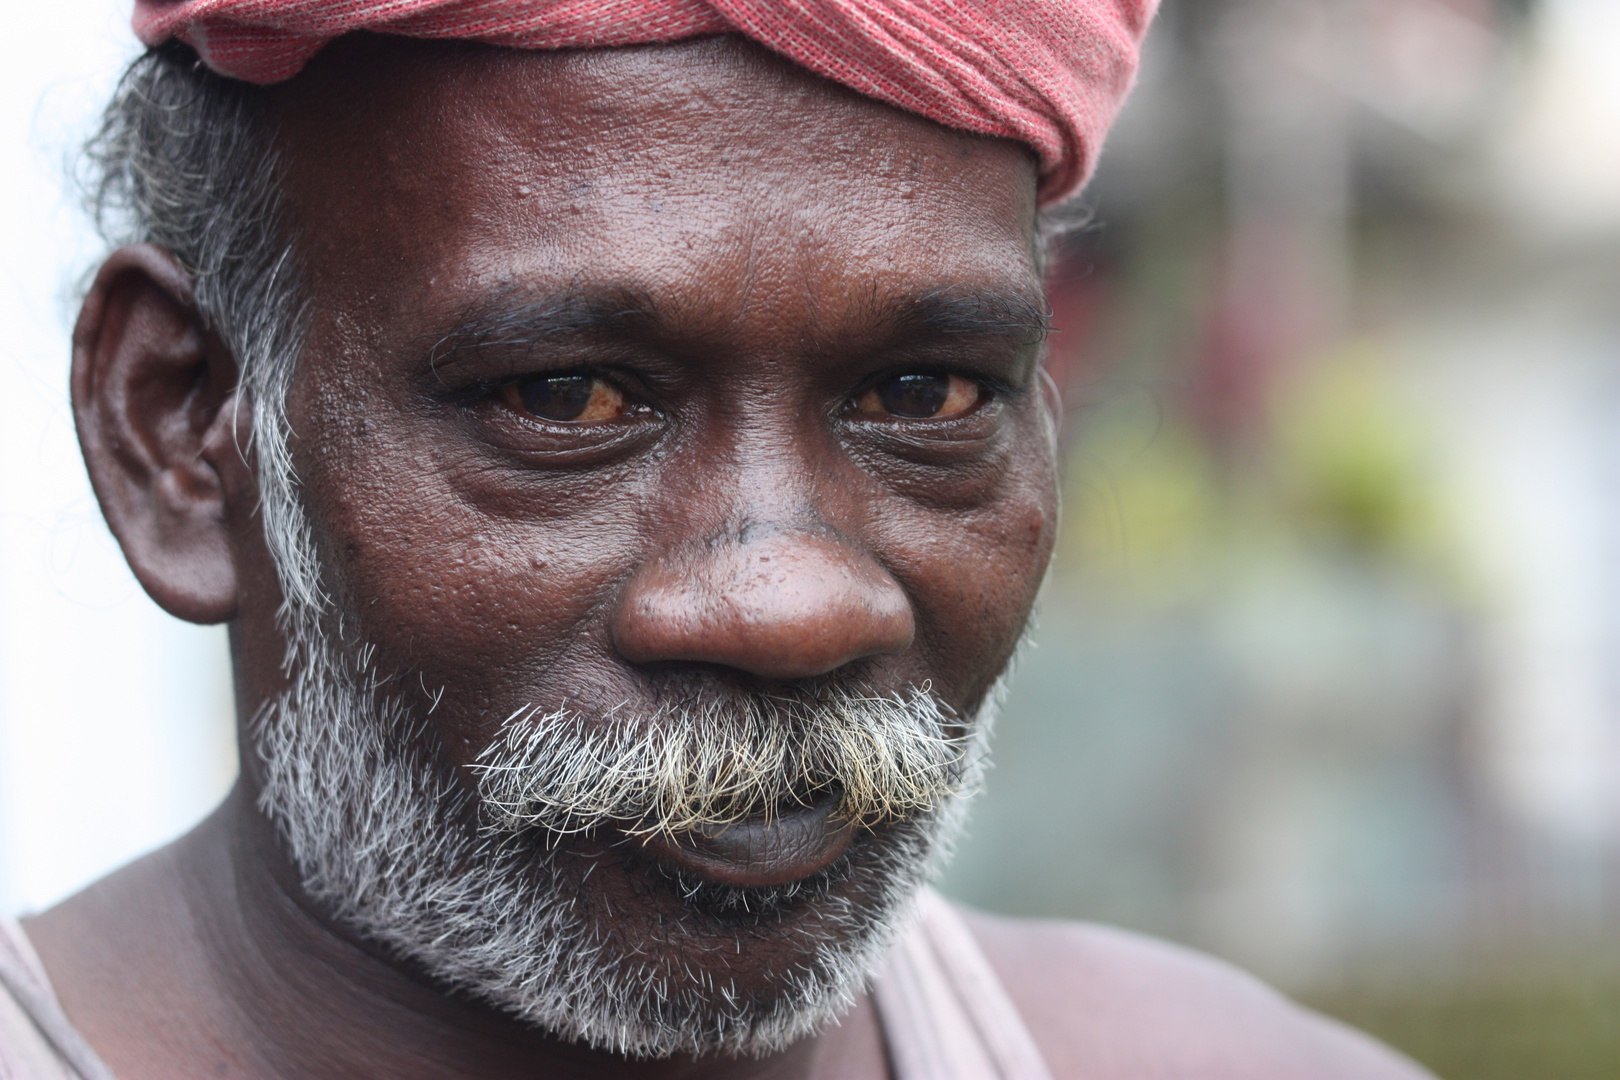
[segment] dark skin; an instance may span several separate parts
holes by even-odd
[[[1015,647],[1049,556],[1055,527],[1054,404],[1038,374],[1041,302],[1032,250],[1035,168],[1023,147],[955,132],[850,94],[734,41],[562,55],[360,38],[337,43],[276,94],[289,202],[311,301],[308,341],[289,406],[294,455],[338,610],[378,652],[378,670],[422,694],[429,752],[457,776],[518,705],[645,706],[694,685],[719,694],[780,690],[810,678],[852,676],[879,692],[927,685],[964,716],[976,709]],[[255,802],[258,762],[247,752],[238,789],[198,830],[27,924],[69,1015],[123,1080],[211,1077],[884,1077],[888,1072],[875,1015],[865,999],[836,1026],[767,1059],[630,1060],[560,1041],[442,987],[332,922],[308,897]],[[95,279],[75,334],[73,393],[86,459],[108,521],[149,594],[181,619],[230,622],[240,717],[285,688],[275,613],[283,599],[260,531],[253,463],[238,450],[249,420],[230,353],[201,326],[187,275],[168,252],[140,246],[115,252]],[[1078,970],[1091,992],[1134,963],[1071,932],[976,924],[1057,1075],[1181,1075],[1187,1040],[1160,1062],[1119,1050],[1161,1045],[1164,1033],[1117,1015],[1097,1026],[1071,1011]],[[724,883],[767,884],[804,876],[863,835],[808,843],[667,844],[655,856]],[[644,860],[605,859],[597,883],[628,921],[649,916]],[[745,985],[794,957],[775,940],[731,959],[727,971]],[[1237,1027],[1189,990],[1186,1013],[1228,1034]],[[1251,1063],[1233,1076],[1291,1075]]]
[[[1035,170],[1021,146],[962,135],[838,90],[735,42],[560,56],[360,39],[338,45],[278,95],[289,201],[313,303],[306,351],[289,408],[296,462],[340,607],[378,651],[378,668],[437,696],[435,752],[464,767],[519,704],[652,705],[674,684],[745,693],[853,670],[880,692],[925,684],[966,715],[977,705],[1015,645],[1050,550],[1055,515],[1051,413],[1037,374],[1041,300],[1030,248]],[[309,902],[253,804],[256,762],[247,756],[240,790],[195,834],[93,897],[31,926],[73,1013],[121,1077],[240,1076],[882,1076],[884,1059],[868,1005],[826,1034],[766,1060],[631,1061],[561,1042],[444,991],[336,928]],[[259,529],[252,466],[236,450],[246,419],[229,354],[199,326],[185,275],[165,252],[137,247],[116,253],[96,279],[76,336],[74,394],[97,492],[141,582],[173,614],[199,621],[230,620],[241,716],[284,687],[274,614],[282,599]],[[830,852],[670,852],[723,881],[766,884],[805,875]],[[139,923],[145,941],[117,979],[71,938],[86,927]],[[899,417],[883,401],[931,409],[897,374],[918,373],[942,399],[933,416]],[[729,962],[741,981],[791,957],[763,947]],[[636,870],[612,867],[620,907],[637,903]],[[536,398],[572,391],[587,399],[578,417]],[[166,1007],[100,998],[115,985]]]

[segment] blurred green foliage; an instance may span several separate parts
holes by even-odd
[[[1416,570],[1461,598],[1469,595],[1465,560],[1456,541],[1447,493],[1434,474],[1430,435],[1417,408],[1406,402],[1391,371],[1394,362],[1371,343],[1360,341],[1310,363],[1275,389],[1269,428],[1243,468],[1219,460],[1188,417],[1156,390],[1112,388],[1076,415],[1065,489],[1065,519],[1057,558],[1059,574],[1111,580],[1141,601],[1174,600],[1222,587],[1238,563],[1272,562],[1285,551]]]
[[[1554,277],[1485,180],[1531,84],[1538,0],[1257,4],[1248,0],[1167,0],[1147,72],[1093,190],[1098,224],[1073,238],[1054,279],[1059,312],[1079,313],[1052,342],[1067,397],[1065,518],[1034,649],[1025,651],[997,742],[997,766],[947,886],[969,902],[1026,915],[1088,918],[1160,934],[1228,957],[1413,1056],[1445,1080],[1620,1080],[1620,941],[1612,914],[1582,923],[1587,884],[1541,868],[1542,833],[1522,827],[1502,780],[1507,716],[1524,731],[1542,730],[1515,693],[1540,678],[1544,658],[1578,645],[1582,625],[1539,654],[1534,639],[1567,610],[1539,605],[1546,576],[1529,541],[1485,535],[1482,524],[1510,504],[1473,470],[1501,423],[1471,388],[1509,371],[1454,363],[1520,325],[1538,327],[1525,360],[1558,386],[1559,365],[1588,364],[1543,333],[1533,299],[1586,279]],[[1428,54],[1439,80],[1373,85],[1427,31],[1484,26],[1497,38],[1469,105],[1434,127],[1411,127],[1462,52],[1449,46]],[[1319,308],[1234,255],[1255,219],[1297,229],[1299,266],[1333,271],[1307,281]],[[1267,127],[1302,113],[1321,87],[1288,80],[1338,42],[1341,70],[1369,74],[1311,125]],[[1289,149],[1341,123],[1348,205]],[[1302,49],[1266,70],[1242,16],[1289,11]],[[1583,237],[1577,266],[1612,266],[1612,244]],[[1595,325],[1612,326],[1612,270],[1602,270]],[[1314,334],[1266,336],[1325,312]],[[1382,92],[1411,93],[1409,112],[1389,112]],[[1590,895],[1613,896],[1612,855]],[[1356,24],[1379,40],[1308,30]],[[1254,181],[1298,166],[1295,186]],[[1569,942],[1610,934],[1584,955]],[[1300,190],[1331,197],[1300,210]]]
[[[1620,1075],[1620,969],[1574,968],[1532,971],[1507,969],[1440,982],[1409,981],[1399,985],[1364,984],[1314,998],[1309,1004],[1370,1033],[1412,1056],[1445,1080],[1613,1080]],[[1605,952],[1618,952],[1611,943]]]
[[[1384,364],[1371,347],[1351,347],[1316,370],[1280,412],[1282,446],[1273,459],[1281,470],[1285,501],[1297,526],[1332,544],[1342,544],[1372,557],[1414,557],[1434,543],[1441,528],[1433,486],[1423,474],[1423,432],[1417,416],[1401,407]]]

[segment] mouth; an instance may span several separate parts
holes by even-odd
[[[770,814],[758,814],[728,825],[676,835],[658,834],[647,839],[643,847],[648,855],[672,870],[733,888],[762,888],[796,883],[817,874],[839,858],[849,846],[857,826],[837,816],[839,797],[830,792],[809,805],[785,807]]]

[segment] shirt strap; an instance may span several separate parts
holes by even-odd
[[[872,990],[896,1080],[1053,1080],[1034,1040],[967,926],[951,905],[930,888],[919,893],[916,923],[892,948],[888,965]]]
[[[111,1072],[62,1011],[44,968],[21,926],[12,919],[0,917],[0,991],[5,991],[32,1022],[44,1039],[78,1080],[115,1080]]]

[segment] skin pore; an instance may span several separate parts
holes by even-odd
[[[961,718],[974,715],[1015,648],[1050,553],[1055,519],[1052,405],[1037,374],[1043,310],[1033,256],[1034,164],[1021,146],[953,132],[837,88],[734,40],[557,55],[360,37],[337,43],[276,94],[289,206],[309,301],[307,342],[288,407],[294,459],[342,631],[374,649],[377,671],[420,696],[420,752],[462,784],[505,718],[526,707],[600,714],[703,694],[787,693],[818,679],[841,678],[882,696],[926,688]],[[884,1076],[882,1044],[866,1001],[834,1028],[769,1057],[631,1060],[557,1040],[440,986],[333,921],[309,897],[255,800],[263,777],[251,751],[233,797],[196,832],[28,924],[69,1014],[121,1077]],[[184,269],[153,247],[119,251],[96,278],[75,338],[74,393],[87,460],[108,520],[147,590],[181,618],[230,622],[240,718],[285,690],[280,586],[265,548],[232,359],[198,321]],[[670,840],[633,857],[593,836],[558,841],[565,853],[601,859],[593,884],[631,928],[669,916],[677,899],[652,884],[659,864],[725,886],[792,883],[876,835],[856,828],[769,833],[753,822],[728,839]],[[778,936],[722,961],[744,987],[794,959],[792,939]]]

